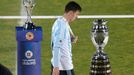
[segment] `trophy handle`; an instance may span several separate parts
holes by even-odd
[[[104,40],[102,45],[101,46],[103,49],[105,47],[108,42],[109,36],[106,36]]]
[[[96,42],[94,37],[95,37],[94,33],[91,33],[91,39],[95,47],[98,48],[99,47],[97,43]]]

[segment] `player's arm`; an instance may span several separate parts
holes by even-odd
[[[56,39],[55,40],[57,41],[55,41],[53,49],[54,51],[53,56],[54,54],[54,63],[53,68],[54,66],[53,70],[53,74],[55,75],[58,75],[59,73],[59,66],[61,55],[60,53],[61,47],[63,44],[64,36],[64,32],[65,28],[63,24],[61,24],[63,23],[59,21],[58,23],[57,21],[58,27],[58,28],[55,35]]]

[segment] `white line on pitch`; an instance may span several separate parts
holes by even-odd
[[[81,15],[79,16],[78,17],[78,18],[83,19],[97,18],[134,18],[134,15]],[[26,16],[0,16],[0,19],[26,19],[28,17]],[[33,20],[34,19],[54,19],[62,16],[31,16]]]

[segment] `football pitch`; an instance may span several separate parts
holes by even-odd
[[[104,49],[104,50],[108,55],[109,56],[112,69],[112,75],[134,75],[134,46],[134,19],[129,19],[122,18],[124,19],[105,19],[108,20],[107,26],[109,27],[109,39],[108,43]],[[75,73],[77,75],[89,75],[91,59],[92,56],[96,50],[91,40],[90,36],[91,26],[92,28],[92,23],[95,19],[79,19],[70,24],[73,31],[76,36],[77,34],[79,38],[77,43],[73,45],[73,61]],[[17,45],[15,31],[15,26],[16,26],[20,25],[18,23],[19,19],[13,20],[13,19],[8,20],[4,20],[0,19],[0,63],[8,67],[14,75],[16,74],[16,59]],[[133,15],[134,9],[133,10],[134,4],[133,6],[134,1],[132,0],[127,1],[117,0],[74,0],[79,3],[83,9],[80,15]],[[42,75],[50,75],[51,63],[50,64],[51,56],[51,50],[50,46],[51,38],[51,28],[55,19],[34,19],[33,22],[38,26],[42,26],[43,30],[43,39],[41,43],[41,48],[42,46],[41,53],[41,69]],[[36,0],[36,5],[33,11],[33,15],[45,16],[50,15],[63,15],[64,9],[64,7],[69,0]],[[0,16],[13,16],[20,15],[20,5],[21,1],[17,0],[4,0],[0,1]]]

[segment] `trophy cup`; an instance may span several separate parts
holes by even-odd
[[[25,6],[27,14],[27,19],[24,26],[24,29],[31,30],[31,29],[35,29],[35,26],[32,21],[31,18],[32,11],[35,5],[35,0],[23,0],[23,5]]]
[[[95,20],[93,23],[93,27],[91,33],[91,39],[93,43],[96,48],[96,53],[93,55],[90,68],[91,69],[90,74],[91,75],[111,75],[111,68],[110,64],[109,59],[106,53],[105,54],[103,50],[106,45],[108,41],[109,36],[108,35],[108,27],[106,25],[107,21],[106,21],[102,19],[97,19],[99,20]]]

